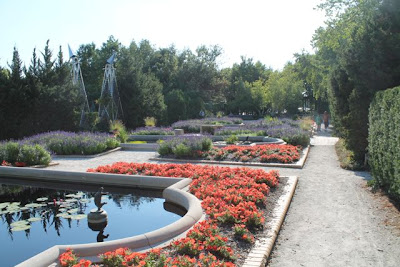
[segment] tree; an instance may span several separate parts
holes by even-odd
[[[290,114],[295,114],[298,112],[298,108],[302,106],[302,102],[303,96],[302,97],[303,87],[303,82],[298,78],[296,73],[294,72],[294,68],[292,64],[287,64],[284,68],[282,72],[275,71],[271,76],[267,84],[268,88],[268,93],[270,97],[269,101],[270,101],[273,113],[281,114],[286,112]]]
[[[185,97],[183,92],[178,89],[177,89],[170,91],[165,97],[165,101],[167,108],[167,119],[169,124],[170,124],[179,120],[182,120],[187,118],[186,105]]]
[[[328,69],[329,93],[335,127],[338,129],[340,135],[344,137],[347,147],[354,152],[354,159],[359,162],[363,162],[367,147],[368,125],[368,109],[375,92],[396,86],[400,83],[400,46],[398,41],[400,37],[400,2],[395,0],[371,0],[363,1],[353,0],[343,1],[329,0],[321,5],[329,16],[327,26],[318,30],[314,38],[314,46],[318,49],[317,54],[322,58],[326,69]]]
[[[49,40],[47,40],[46,45],[43,52],[41,53],[43,57],[43,61],[39,61],[38,64],[38,76],[41,82],[45,85],[52,86],[55,84],[56,74],[53,67],[54,67],[55,62],[52,58],[52,52],[49,47]]]

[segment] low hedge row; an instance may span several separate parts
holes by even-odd
[[[369,143],[368,149],[369,153],[369,163],[374,180],[376,185],[387,191],[390,196],[396,200],[400,200],[400,126],[400,87],[396,87],[388,90],[377,92],[371,104],[369,112],[369,135],[368,139]]]

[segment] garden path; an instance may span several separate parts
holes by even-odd
[[[387,224],[391,217],[397,215],[385,197],[372,194],[366,186],[366,181],[371,178],[369,172],[358,172],[343,170],[339,165],[334,146],[338,139],[330,136],[331,130],[319,133],[313,139],[309,157],[303,169],[299,170],[280,169],[281,175],[295,175],[299,177],[298,185],[289,210],[276,242],[274,249],[267,267],[284,266],[399,266],[400,258],[400,231],[394,226]]]

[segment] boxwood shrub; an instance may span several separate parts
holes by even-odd
[[[400,200],[400,87],[396,87],[388,90],[377,92],[370,106],[369,115],[369,135],[368,139],[369,163],[374,180],[376,185],[387,191],[390,196],[398,201]]]
[[[4,161],[11,164],[15,165],[16,162],[25,164],[26,166],[39,165],[47,165],[50,163],[51,159],[50,153],[43,147],[37,144],[35,145],[25,144],[14,142],[6,142],[4,143],[0,143],[0,164]]]

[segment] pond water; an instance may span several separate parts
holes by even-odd
[[[177,207],[165,202],[161,197],[161,191],[147,191],[134,189],[105,187],[103,191],[108,193],[102,197],[102,202],[108,202],[102,207],[108,214],[107,225],[93,225],[88,223],[87,216],[92,209],[97,209],[94,203],[94,196],[99,187],[64,184],[58,184],[37,182],[17,181],[13,179],[0,178],[0,243],[1,267],[13,266],[55,245],[88,243],[108,241],[132,236],[155,230],[177,221],[185,211]],[[169,213],[165,208],[175,211]]]

